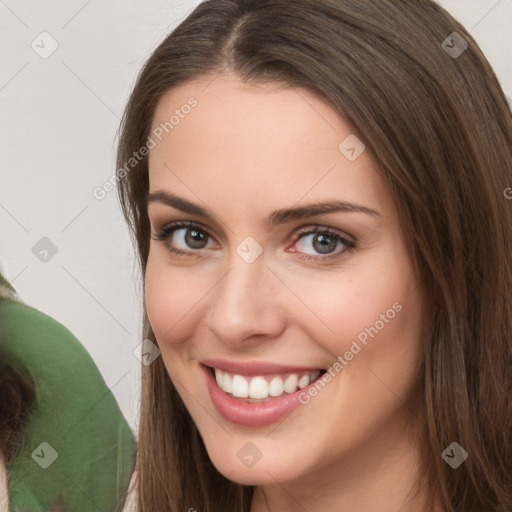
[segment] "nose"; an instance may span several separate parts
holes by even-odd
[[[212,296],[207,320],[208,326],[215,336],[225,344],[236,347],[242,344],[247,347],[250,341],[261,341],[279,337],[285,328],[286,321],[285,312],[281,299],[283,297],[282,284],[279,280],[267,266],[263,254],[251,263],[247,263],[238,254],[233,253],[231,264],[225,276],[212,291]]]

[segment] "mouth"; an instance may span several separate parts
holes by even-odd
[[[304,367],[296,368],[270,364],[237,364],[224,361],[202,361],[199,366],[205,377],[205,384],[212,403],[217,411],[223,418],[231,423],[242,426],[252,428],[264,427],[284,420],[288,415],[304,403],[301,399],[301,394],[305,393],[321,379],[326,370],[322,368],[317,369]]]
[[[213,367],[207,367],[220,389],[230,396],[252,403],[257,403],[266,402],[285,395],[291,395],[313,383],[326,372],[322,369],[307,371],[247,376],[229,372]]]

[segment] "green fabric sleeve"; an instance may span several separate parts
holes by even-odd
[[[0,298],[0,359],[31,377],[35,384],[36,400],[29,413],[23,442],[18,455],[8,464],[9,478],[9,512],[116,512],[121,510],[134,464],[136,447],[134,437],[120,410],[114,397],[87,351],[69,330],[51,317],[22,303]]]

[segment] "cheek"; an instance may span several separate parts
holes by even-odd
[[[353,434],[355,437],[362,424],[373,421],[369,409],[359,407],[361,403],[371,403],[376,416],[386,417],[397,403],[393,394],[389,395],[388,387],[404,398],[412,393],[418,378],[422,354],[421,339],[421,325],[422,313],[420,292],[414,272],[404,253],[389,252],[370,258],[366,261],[360,260],[360,265],[349,267],[342,273],[321,276],[311,288],[311,279],[306,282],[298,281],[298,293],[307,298],[308,304],[318,317],[313,322],[302,323],[304,329],[309,329],[309,336],[325,349],[332,357],[331,367],[333,379],[328,385],[336,389],[343,417],[347,409],[355,420]]]
[[[297,308],[308,321],[300,324],[308,331],[311,338],[320,342],[335,357],[349,350],[353,341],[357,339],[362,347],[379,332],[378,337],[382,337],[385,332],[396,336],[404,326],[406,318],[418,314],[412,304],[408,305],[409,297],[414,289],[414,277],[406,267],[398,265],[392,266],[383,258],[377,265],[374,260],[365,265],[358,265],[356,269],[348,267],[344,272],[319,274],[313,280],[309,275],[307,279],[294,278],[294,292],[308,305],[308,311],[304,311],[304,304],[298,304]]]
[[[145,288],[145,302],[149,321],[157,339],[161,345],[178,344],[186,338],[201,297],[204,293],[199,281],[193,278],[189,273],[178,268],[173,269],[164,263],[161,256],[153,257],[151,251],[146,269]]]
[[[357,390],[361,399],[369,400],[373,397],[379,397],[378,401],[383,408],[387,407],[386,397],[393,401],[393,395],[388,397],[388,387],[404,398],[413,390],[419,374],[419,367],[422,355],[422,305],[420,291],[413,273],[409,267],[398,265],[392,268],[388,266],[386,272],[369,272],[364,274],[370,278],[355,280],[348,284],[339,296],[338,309],[331,304],[326,322],[330,321],[336,334],[328,349],[332,353],[343,358],[341,371],[344,377],[337,384],[343,383],[343,389]]]

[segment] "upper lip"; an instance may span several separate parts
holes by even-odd
[[[201,364],[213,368],[222,370],[236,375],[251,376],[286,373],[296,373],[319,370],[323,369],[319,367],[303,366],[295,366],[285,365],[262,361],[248,361],[244,362],[219,359],[207,359],[199,361]]]

